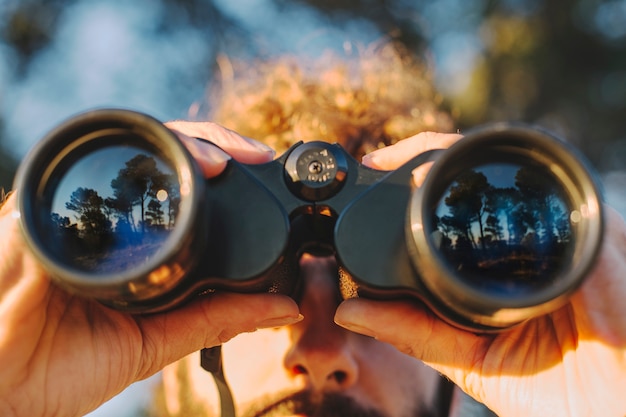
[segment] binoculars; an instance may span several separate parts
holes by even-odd
[[[421,301],[442,318],[455,326],[477,332],[499,331],[562,306],[584,279],[594,261],[602,241],[603,219],[600,193],[590,166],[574,148],[549,133],[524,125],[499,123],[472,130],[450,148],[424,152],[394,171],[378,171],[359,164],[340,145],[317,141],[296,144],[276,160],[255,166],[229,161],[223,174],[206,180],[197,163],[172,131],[149,115],[121,109],[99,109],[75,116],[54,129],[33,148],[18,170],[16,186],[21,225],[26,242],[58,285],[73,293],[93,298],[108,306],[134,313],[149,313],[171,309],[194,296],[220,290],[243,292],[278,292],[298,297],[298,257],[303,253],[335,255],[338,265],[338,281],[348,278],[357,296],[379,299],[413,298]],[[427,162],[434,162],[422,184],[415,186],[411,171]]]

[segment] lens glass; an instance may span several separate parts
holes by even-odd
[[[572,208],[563,186],[550,171],[537,164],[523,164],[493,163],[482,165],[462,171],[447,188],[434,208],[431,239],[444,260],[455,273],[477,290],[500,294],[517,294],[534,291],[549,286],[571,261],[575,238],[575,227],[582,214]]]
[[[84,272],[104,274],[116,273],[136,267],[148,261],[158,252],[175,226],[180,200],[180,186],[176,172],[168,161],[151,151],[130,146],[116,145],[84,152],[67,159],[76,161],[56,168],[48,187],[49,205],[40,215],[44,244],[62,263]]]

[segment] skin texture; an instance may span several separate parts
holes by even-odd
[[[261,328],[292,324],[302,320],[297,304],[289,298],[275,295],[215,294],[168,313],[139,317],[113,311],[94,302],[77,298],[55,287],[25,246],[14,211],[14,197],[0,211],[0,228],[3,238],[0,245],[0,416],[83,415],[118,393],[132,382],[148,377],[167,365],[198,349],[223,343],[238,334]],[[343,302],[336,311],[335,322],[345,328],[383,341],[424,362],[448,376],[465,391],[503,416],[626,416],[626,402],[622,392],[626,382],[626,299],[626,226],[618,214],[608,209],[605,241],[598,263],[585,283],[566,306],[551,314],[528,322],[498,336],[476,336],[449,326],[415,303],[374,301],[354,299]],[[271,150],[213,124],[196,124],[177,122],[169,126],[177,131],[208,175],[219,173],[230,156],[246,162],[271,160]],[[427,133],[402,141],[397,145],[374,152],[363,162],[376,168],[393,169],[411,156],[427,148],[447,146],[460,137]],[[209,139],[218,145],[223,151],[189,138],[194,136]],[[424,174],[416,173],[417,182]]]

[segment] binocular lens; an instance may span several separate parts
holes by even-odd
[[[574,229],[581,216],[580,212],[573,208],[562,187],[546,169],[540,166],[498,163],[477,166],[460,172],[442,195],[432,214],[433,226],[433,237],[439,245],[439,252],[448,264],[470,286],[486,293],[521,295],[535,292],[551,285],[554,279],[562,273],[563,265],[570,265],[575,239]]]
[[[196,184],[203,179],[188,153],[173,132],[155,119],[139,113],[112,109],[84,113],[65,122],[52,131],[31,151],[17,176],[18,201],[24,235],[29,245],[60,285],[83,295],[110,301],[120,308],[125,308],[125,303],[155,298],[175,288],[193,265],[189,248],[195,244],[201,190]]]
[[[61,167],[52,175],[58,178],[58,184],[50,189],[51,205],[42,206],[40,216],[45,238],[44,244],[60,262],[67,262],[67,266],[91,274],[112,274],[136,268],[152,258],[159,250],[175,226],[180,202],[180,187],[175,171],[169,162],[150,150],[131,146],[114,145],[83,153],[79,148],[72,158],[76,162],[65,170]],[[117,140],[131,143],[132,138],[121,137]]]
[[[565,143],[541,130],[506,124],[497,124],[468,134],[436,160],[425,181],[412,195],[409,216],[407,239],[414,266],[420,273],[424,284],[445,316],[467,328],[504,328],[558,308],[581,283],[593,263],[601,242],[603,227],[600,196],[593,177],[583,158]]]

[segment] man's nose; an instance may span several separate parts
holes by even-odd
[[[291,375],[300,375],[305,379],[312,389],[322,392],[344,390],[350,387],[357,381],[359,368],[354,348],[346,331],[333,323],[327,326],[318,322],[314,323],[301,323],[297,325],[305,328],[294,343],[284,359],[285,366]],[[331,326],[336,328],[331,330]]]
[[[321,392],[346,390],[358,380],[359,369],[358,352],[358,336],[336,325],[333,320],[336,308],[341,299],[337,288],[335,263],[316,258],[310,259],[305,258],[301,263],[301,272],[305,281],[305,289],[300,305],[304,320],[291,328],[292,344],[284,359],[285,366],[290,375],[303,377],[311,389]]]

